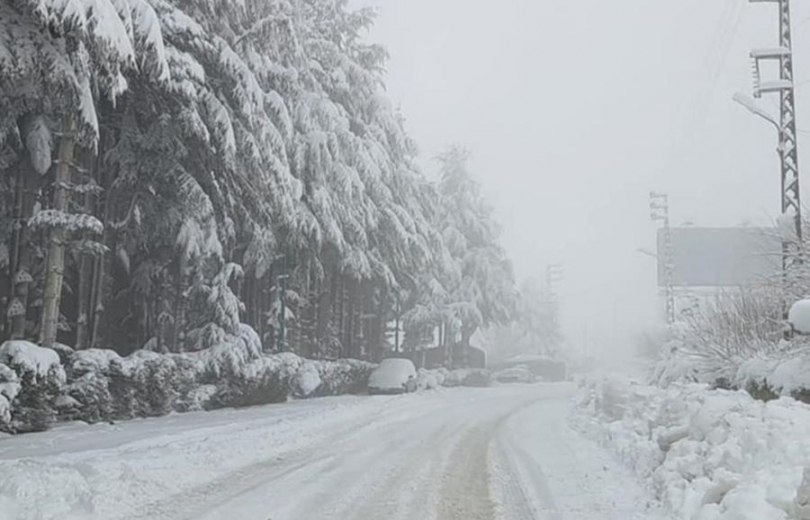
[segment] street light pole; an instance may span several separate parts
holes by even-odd
[[[767,121],[777,129],[779,137],[778,152],[780,157],[781,173],[781,214],[793,219],[793,237],[783,237],[782,251],[783,277],[787,280],[787,273],[793,265],[802,263],[802,228],[796,121],[795,92],[793,65],[790,0],[748,0],[752,3],[777,3],[779,11],[779,47],[753,50],[750,54],[752,61],[754,98],[761,98],[763,94],[775,93],[780,95],[780,114],[778,118],[771,115],[757,105],[754,100],[739,94],[734,95],[734,100],[746,107],[751,112]],[[770,61],[779,62],[779,80],[763,81],[761,77],[761,63]],[[791,254],[791,246],[795,249],[795,254]],[[791,244],[791,238],[796,243]]]
[[[650,199],[651,220],[656,221],[661,221],[663,224],[664,248],[663,255],[664,279],[666,306],[666,314],[667,324],[672,325],[675,321],[675,299],[673,281],[674,268],[673,263],[672,239],[669,215],[668,194],[651,191],[649,195]]]

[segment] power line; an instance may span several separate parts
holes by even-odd
[[[708,109],[718,82],[723,71],[731,49],[741,25],[744,6],[736,0],[731,0],[726,3],[722,14],[715,31],[715,36],[708,49],[703,63],[709,78],[708,88],[702,88],[695,94],[690,103],[688,117],[682,127],[679,138],[670,148],[665,165],[665,174],[669,173],[676,165],[684,153],[688,143],[694,134],[694,129],[702,126],[708,114]]]

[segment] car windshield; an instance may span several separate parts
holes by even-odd
[[[810,221],[801,173],[810,163],[810,0],[0,0],[0,520],[810,520]]]

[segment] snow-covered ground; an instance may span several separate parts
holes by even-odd
[[[636,479],[599,446],[569,428],[566,419],[575,402],[576,390],[570,385],[537,384],[478,389],[458,388],[393,397],[338,397],[245,409],[193,413],[107,425],[66,424],[48,432],[0,439],[0,519],[176,519],[339,520],[368,519],[507,520],[538,519],[593,520],[658,518],[649,496]]]
[[[575,422],[581,431],[586,432],[619,455],[626,465],[651,484],[667,510],[677,518],[701,520],[810,520],[810,406],[786,397],[767,403],[755,400],[744,391],[711,390],[705,385],[673,385],[666,389],[634,384],[621,378],[593,382]]]

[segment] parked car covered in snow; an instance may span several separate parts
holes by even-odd
[[[536,378],[533,372],[526,365],[518,365],[499,371],[494,374],[494,379],[501,383],[532,383],[536,381]]]
[[[417,388],[417,374],[415,366],[409,359],[391,358],[382,361],[378,367],[370,374],[368,385],[368,390],[370,394],[394,394],[414,392]]]

